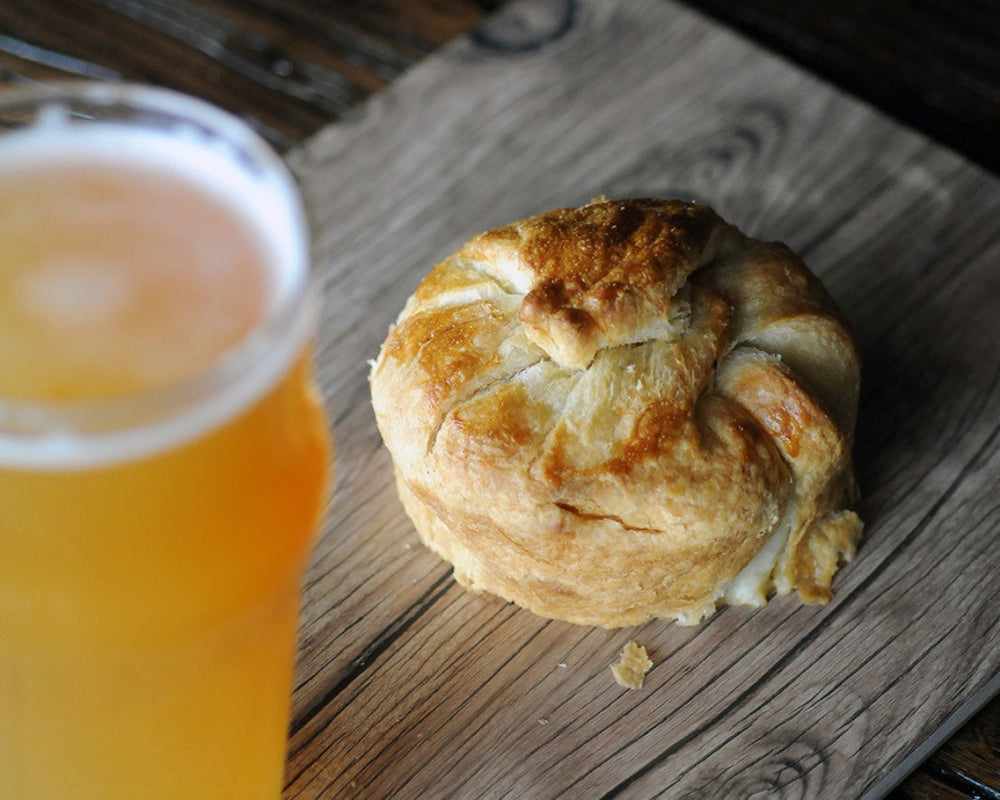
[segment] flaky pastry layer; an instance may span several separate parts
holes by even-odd
[[[492,593],[547,617],[606,627],[635,625],[657,616],[695,624],[723,603],[762,604],[773,594],[796,592],[806,602],[827,602],[837,565],[852,558],[863,526],[849,506],[856,498],[850,454],[859,390],[859,358],[853,339],[824,287],[786,246],[747,238],[705,206],[673,201],[600,199],[582,207],[556,210],[478,235],[432,269],[406,304],[371,368],[371,392],[377,423],[393,460],[400,499],[425,543],[454,565],[456,579],[470,589]]]

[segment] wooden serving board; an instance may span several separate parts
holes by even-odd
[[[286,791],[287,798],[845,798],[882,796],[1000,687],[1000,181],[681,6],[662,0],[531,0],[511,6],[410,72],[348,120],[323,131],[292,156],[314,222],[316,260],[326,286],[317,359],[338,442],[338,485],[328,524],[308,572]],[[395,496],[389,462],[370,412],[366,366],[407,297],[430,266],[475,232],[550,208],[583,202],[598,194],[695,198],[709,203],[752,236],[787,241],[823,279],[856,328],[866,361],[855,457],[867,530],[858,558],[840,573],[828,607],[802,606],[793,596],[759,609],[729,608],[696,629],[662,622],[611,632],[548,621],[496,600],[466,593],[451,580],[449,567],[420,545]],[[622,690],[608,668],[630,638],[644,644],[655,663],[641,691]]]

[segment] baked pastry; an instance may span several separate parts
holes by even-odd
[[[785,245],[749,239],[704,205],[672,201],[598,199],[582,207],[556,210],[478,235],[432,269],[406,304],[372,365],[370,380],[375,418],[393,460],[399,496],[423,541],[453,565],[456,580],[472,590],[491,592],[543,616],[603,627],[631,626],[658,617],[696,624],[723,603],[762,605],[771,594],[796,592],[806,602],[826,602],[838,564],[852,559],[863,524],[848,507],[857,498],[850,453],[859,392],[859,354],[844,322],[821,283]]]
[[[617,662],[611,666],[612,675],[616,683],[623,688],[636,690],[642,688],[646,675],[652,667],[653,663],[644,647],[633,641],[629,641],[624,647]]]

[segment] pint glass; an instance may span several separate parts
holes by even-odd
[[[277,800],[281,790],[302,570],[328,493],[331,443],[310,360],[315,304],[310,278],[306,227],[295,186],[279,158],[241,122],[199,101],[147,87],[84,84],[0,93],[0,797],[12,800],[114,798]]]

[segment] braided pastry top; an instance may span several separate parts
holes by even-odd
[[[636,624],[656,616],[697,623],[723,602],[760,605],[774,592],[825,603],[839,562],[852,558],[862,524],[847,507],[855,498],[850,450],[859,390],[859,357],[841,317],[822,285],[786,246],[750,240],[704,205],[650,200],[597,200],[582,207],[556,210],[478,235],[430,272],[407,303],[371,370],[371,390],[376,419],[394,463],[400,497],[424,542],[453,564],[456,578],[469,588],[491,592],[546,616],[608,627]]]

